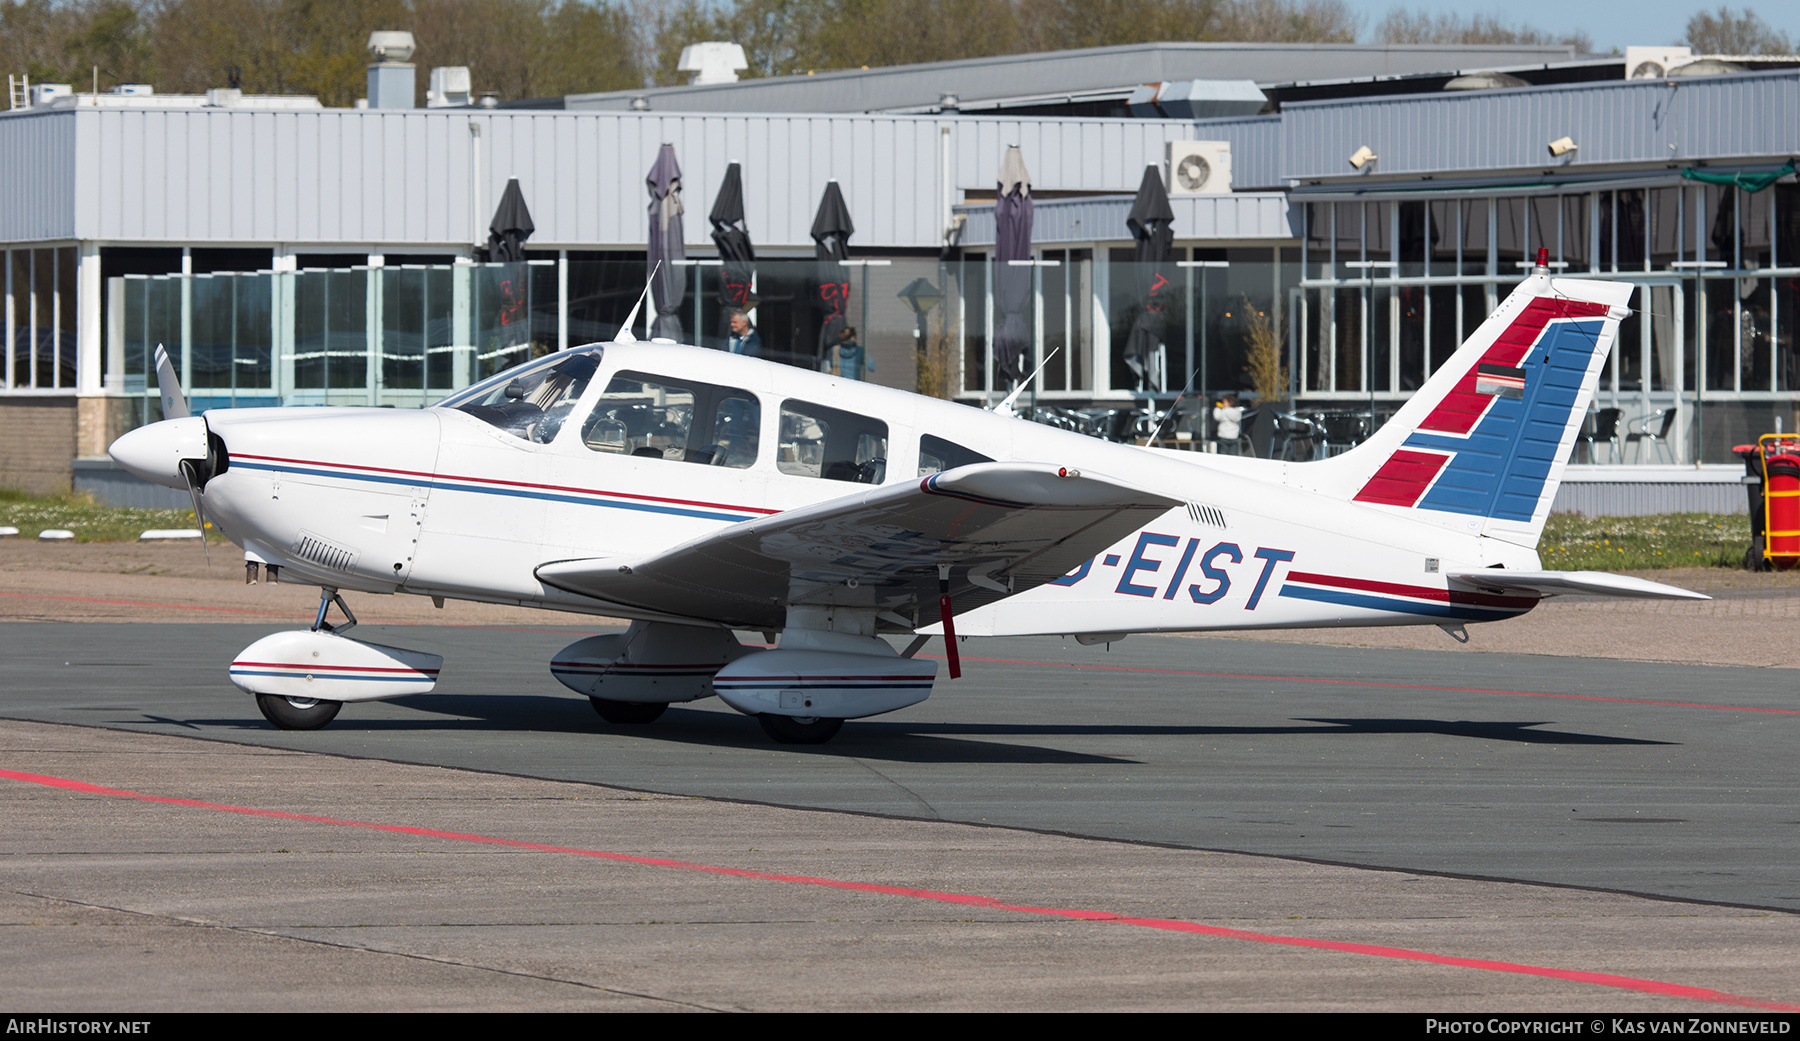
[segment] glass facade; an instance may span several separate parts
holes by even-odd
[[[317,404],[419,407],[520,362],[568,347],[613,338],[643,296],[647,267],[641,255],[571,252],[567,257],[507,265],[398,265],[276,272],[116,276],[106,290],[119,302],[105,355],[140,423],[158,418],[153,357],[160,343],[175,361],[195,408]],[[902,258],[875,258],[824,267],[812,260],[758,261],[747,303],[768,359],[828,371],[849,368],[866,380],[912,389],[920,386],[919,343],[954,355],[965,310],[959,287],[968,277],[985,278],[977,265]],[[687,261],[686,293],[674,310],[686,342],[723,349],[732,310],[718,261]],[[1078,361],[1051,375],[1084,388],[1091,380],[1086,283],[1077,283],[1074,295],[1063,289],[1054,318]],[[648,339],[653,307],[638,311],[633,333]]]
[[[1547,195],[1468,190],[1422,198],[1290,197],[1300,238],[1286,242],[1178,244],[1165,264],[1140,263],[1127,243],[1056,244],[1004,265],[978,247],[953,258],[879,257],[826,266],[806,258],[756,260],[745,301],[765,358],[981,404],[996,401],[1027,379],[1020,406],[1042,420],[1093,412],[1076,428],[1128,437],[1142,414],[1182,401],[1178,429],[1207,440],[1212,404],[1230,395],[1258,404],[1251,344],[1263,343],[1265,395],[1270,361],[1284,368],[1283,410],[1311,421],[1335,450],[1380,426],[1473,333],[1519,281],[1540,247],[1559,273],[1631,283],[1633,310],[1603,371],[1594,410],[1619,409],[1620,437],[1576,462],[1734,462],[1731,448],[1761,433],[1800,427],[1800,186],[1779,183],[1763,191],[1678,181]],[[120,275],[105,280],[104,386],[133,400],[131,422],[156,419],[153,350],[165,344],[198,408],[286,404],[424,405],[523,360],[614,336],[643,294],[648,269],[640,253],[565,251],[510,265],[396,264],[282,272]],[[35,246],[4,249],[4,390],[72,392],[77,380],[77,248]],[[734,291],[719,260],[686,260],[684,296],[671,309],[688,343],[725,348]],[[1667,449],[1642,458],[1659,426],[1672,409]],[[639,310],[634,332],[647,339],[654,307]]]
[[[1424,381],[1517,283],[1539,247],[1547,250],[1557,273],[1629,282],[1635,287],[1630,315],[1603,373],[1594,408],[1622,410],[1621,445],[1597,451],[1597,462],[1662,462],[1636,455],[1647,440],[1625,435],[1657,432],[1666,411],[1675,410],[1669,451],[1675,462],[1734,463],[1733,446],[1775,429],[1794,430],[1800,402],[1793,310],[1800,285],[1800,187],[1781,183],[1756,194],[1737,187],[1676,183],[1602,191],[1518,196],[1295,202],[1303,208],[1302,277],[1297,280],[1296,401],[1321,410],[1359,408],[1379,422]]]
[[[22,390],[74,390],[77,376],[77,249],[72,246],[28,247],[0,250],[0,262],[5,266],[0,307],[0,354],[5,358],[0,374],[0,388]]]

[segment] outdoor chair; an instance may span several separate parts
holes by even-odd
[[[1591,414],[1586,429],[1582,435],[1587,445],[1587,461],[1590,465],[1596,462],[1595,454],[1596,444],[1603,443],[1608,446],[1608,464],[1616,462],[1624,454],[1619,439],[1619,425],[1623,409],[1615,408],[1605,408]]]
[[[1632,422],[1633,429],[1626,436],[1627,448],[1634,444],[1638,446],[1637,462],[1643,462],[1644,445],[1651,445],[1660,453],[1665,462],[1673,463],[1673,454],[1667,441],[1679,409],[1672,407],[1653,412]]]
[[[1298,414],[1274,412],[1275,436],[1271,441],[1270,457],[1296,461],[1305,461],[1315,459],[1323,446],[1320,427],[1311,420]]]
[[[1366,435],[1366,424],[1367,414],[1348,411],[1321,412],[1314,416],[1322,437],[1323,455],[1327,457],[1345,452],[1356,446]]]

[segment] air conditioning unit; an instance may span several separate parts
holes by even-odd
[[[29,84],[29,102],[31,106],[47,105],[56,100],[73,96],[73,87],[69,84],[45,83]]]
[[[1231,191],[1231,156],[1230,143],[1222,141],[1178,141],[1168,143],[1168,184],[1171,195],[1222,194]]]
[[[468,106],[471,102],[472,90],[472,77],[468,66],[438,67],[430,69],[428,90],[426,94],[427,108],[456,107]]]
[[[1691,61],[1693,57],[1691,49],[1687,47],[1661,46],[1627,46],[1624,66],[1626,79],[1661,79],[1673,68]]]

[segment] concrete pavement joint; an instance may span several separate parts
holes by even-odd
[[[569,986],[626,997],[659,1002],[697,1010],[714,1012],[733,1011],[662,996],[619,989],[581,981],[455,959],[296,935],[280,929],[246,926],[99,903],[20,890],[10,890],[11,894],[51,902],[114,912],[185,926],[220,930],[366,954],[394,957]],[[343,928],[316,925],[314,928]]]

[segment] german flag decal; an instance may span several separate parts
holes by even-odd
[[[1523,368],[1483,362],[1479,364],[1476,385],[1476,393],[1514,398],[1522,398],[1526,374]]]

